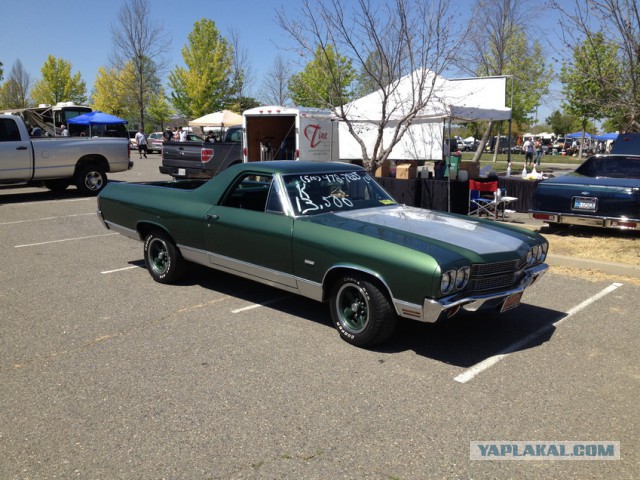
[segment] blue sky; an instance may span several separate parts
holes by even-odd
[[[17,59],[21,61],[25,70],[30,74],[32,83],[41,77],[40,71],[49,54],[70,61],[73,73],[80,72],[90,92],[93,85],[98,68],[107,64],[112,48],[111,26],[116,25],[118,12],[124,0],[97,1],[93,0],[0,0],[0,42],[4,47],[0,55],[6,78]],[[195,21],[205,18],[212,19],[223,35],[228,38],[232,28],[239,32],[241,45],[249,54],[254,70],[259,77],[270,69],[277,54],[290,55],[291,39],[276,25],[275,12],[281,7],[282,1],[260,0],[248,0],[230,1],[182,0],[171,2],[164,0],[149,0],[153,7],[151,20],[153,24],[162,25],[172,40],[172,46],[167,55],[171,70],[175,64],[182,64],[181,49],[186,43]]]
[[[5,47],[0,55],[6,78],[17,59],[21,61],[25,70],[29,73],[32,83],[40,78],[40,70],[49,54],[70,62],[72,66],[72,73],[80,72],[90,94],[98,67],[107,65],[112,48],[111,26],[117,25],[117,14],[125,0],[96,1],[92,0],[0,0],[0,43]],[[172,2],[165,0],[149,0],[152,7],[151,22],[163,26],[173,42],[167,54],[170,70],[177,64],[182,65],[181,49],[186,43],[195,21],[205,18],[212,19],[223,35],[228,38],[232,29],[239,32],[241,47],[247,51],[256,78],[252,87],[256,96],[263,77],[272,66],[276,55],[280,54],[291,60],[296,61],[292,48],[295,42],[276,24],[276,12],[284,4],[290,9],[295,9],[299,3],[295,0],[181,0]],[[559,103],[552,99],[540,108],[538,115],[542,121]],[[461,18],[472,1],[458,1],[455,10]],[[549,17],[545,16],[546,35],[554,26]],[[461,76],[452,74],[451,78]]]

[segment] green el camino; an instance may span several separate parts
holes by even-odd
[[[497,222],[398,205],[363,168],[351,164],[292,161],[246,163],[229,168],[209,181],[179,181],[136,184],[110,183],[98,196],[98,214],[107,228],[144,242],[144,262],[154,281],[171,284],[183,275],[188,261],[205,265],[329,304],[332,320],[343,339],[355,345],[369,347],[391,337],[399,317],[432,323],[463,310],[474,311],[488,307],[502,312],[519,305],[523,291],[546,271],[547,240],[535,232]]]

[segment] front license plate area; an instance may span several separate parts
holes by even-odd
[[[507,297],[502,306],[500,311],[501,313],[509,310],[518,306],[520,303],[523,293],[524,292],[520,292],[511,295]]]
[[[590,211],[595,212],[597,208],[597,198],[593,197],[573,197],[572,202],[572,209],[582,211]]]

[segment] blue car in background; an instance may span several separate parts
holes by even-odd
[[[545,221],[552,226],[578,225],[605,228],[640,230],[640,155],[612,155],[592,155],[572,173],[542,181],[537,186],[532,199],[532,206],[529,212],[533,218]]]

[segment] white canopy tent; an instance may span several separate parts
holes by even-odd
[[[228,110],[223,110],[209,114],[208,114],[190,121],[187,123],[191,127],[226,127],[238,125],[241,125],[243,121],[243,116]]]
[[[490,77],[457,79],[449,80],[431,73],[427,73],[423,96],[429,95],[429,89],[433,88],[428,103],[413,120],[411,125],[398,144],[393,149],[389,160],[433,160],[442,158],[444,121],[507,120],[511,118],[511,109],[505,106],[506,90],[506,77]],[[380,90],[345,105],[346,112],[356,131],[371,153],[377,137],[377,128],[382,118],[383,92]],[[386,145],[389,145],[393,130],[399,122],[406,117],[419,93],[419,81],[423,76],[420,70],[402,78],[390,96],[392,100],[387,102],[390,120],[385,128],[383,137]],[[362,158],[360,146],[349,132],[345,122],[340,122],[340,158],[346,160]]]

